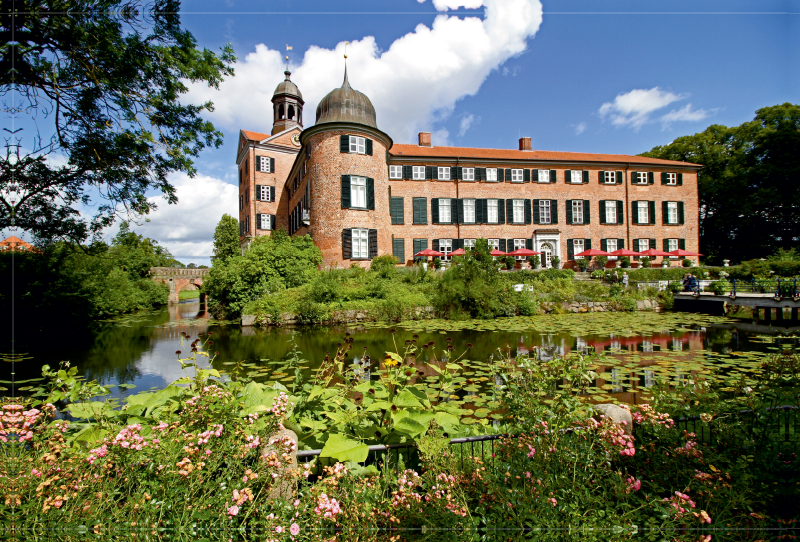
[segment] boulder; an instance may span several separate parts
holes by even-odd
[[[629,410],[623,408],[615,404],[606,403],[604,404],[599,404],[592,407],[597,413],[594,418],[599,420],[601,415],[611,419],[614,423],[618,424],[625,422],[623,426],[626,434],[631,436],[633,423],[632,416]]]
[[[265,444],[261,448],[260,461],[267,461],[276,460],[281,463],[277,470],[278,476],[267,497],[268,499],[291,498],[297,490],[297,477],[295,473],[299,466],[297,459],[298,438],[295,432],[289,429],[283,429],[270,436]],[[292,449],[287,452],[285,448],[278,445],[276,441],[288,438],[293,442]]]
[[[243,315],[241,319],[241,325],[244,326],[251,326],[255,325],[255,321],[256,317],[255,315]]]

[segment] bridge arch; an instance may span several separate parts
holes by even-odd
[[[200,288],[203,284],[203,280],[210,270],[203,267],[199,269],[158,267],[152,267],[149,272],[152,281],[166,284],[169,288],[169,303],[179,303],[179,292],[189,286]]]

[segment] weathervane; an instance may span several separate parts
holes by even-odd
[[[286,64],[286,70],[288,73],[289,69],[289,56],[287,55],[285,56]],[[286,51],[292,50],[292,46],[286,44]]]

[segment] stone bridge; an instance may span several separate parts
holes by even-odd
[[[169,288],[169,303],[178,303],[180,291],[191,285],[198,288],[202,286],[203,280],[210,270],[206,268],[181,268],[159,267],[154,267],[149,270],[149,275],[153,281],[166,284]],[[204,302],[205,294],[201,293],[200,301]]]

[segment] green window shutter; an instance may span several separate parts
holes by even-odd
[[[574,260],[575,258],[574,245],[574,239],[567,239],[567,260]]]
[[[390,197],[390,206],[391,224],[404,224],[404,197]]]
[[[558,213],[557,200],[553,199],[554,200],[550,200],[551,206],[551,224],[558,224]]]
[[[270,200],[271,202],[275,202],[276,201],[275,196],[275,189],[274,185],[269,187],[270,191]]]
[[[392,244],[393,255],[397,258],[400,263],[405,263],[404,239],[393,239]]]
[[[685,239],[678,239],[678,246],[680,250],[686,250],[686,244]]]
[[[342,256],[344,260],[349,260],[352,256],[352,232],[350,228],[342,229]]]
[[[504,173],[505,170],[502,168],[497,168],[497,181],[500,182],[505,182]]]
[[[669,246],[668,239],[666,238],[664,239],[663,240],[663,250],[664,252],[668,252],[669,250]]]
[[[600,200],[599,204],[599,208],[600,224],[604,225],[607,224],[606,217],[606,200]]]
[[[625,209],[624,206],[624,202],[620,200],[617,200],[617,220],[616,224],[623,224],[625,223],[624,214]]]
[[[523,172],[523,182],[528,183],[532,182],[531,181],[530,169],[524,169]]]
[[[607,239],[601,239],[601,250],[607,252],[608,247],[607,244]]]
[[[509,252],[513,252],[511,251],[515,250],[514,245],[514,239],[508,239],[507,242],[507,251]]]
[[[367,208],[370,210],[375,210],[374,191],[374,179],[370,178],[367,178]]]
[[[668,225],[668,202],[663,200],[662,205],[662,224],[666,225],[667,223]]]
[[[599,184],[604,184],[605,176],[605,171],[602,171],[602,170],[598,172],[598,178]]]
[[[426,176],[426,180],[433,180],[434,176],[434,169],[436,169],[432,166],[426,166],[425,168]]]
[[[533,211],[533,224],[541,224],[540,211],[540,199],[532,199]]]
[[[460,166],[456,168],[457,179],[460,180],[464,179],[463,178],[463,167]]]
[[[427,198],[421,198],[415,197],[412,202],[413,206],[413,224],[427,224]]]
[[[654,183],[654,172],[648,172],[647,179],[648,179],[648,183],[649,185],[653,185]]]
[[[661,172],[661,183],[662,185],[666,185],[668,181],[668,176],[667,172]]]
[[[531,200],[526,198],[524,204],[525,224],[530,224],[532,223]]]
[[[617,184],[619,185],[623,184],[623,173],[622,171],[618,171],[616,172]]]
[[[262,159],[266,157],[256,156],[255,163],[255,170],[256,172],[260,172],[262,170],[261,163]]]
[[[506,223],[511,224],[513,223],[513,199],[507,199],[506,202]]]
[[[428,239],[413,239],[413,254],[416,254],[426,249],[427,249],[428,243]],[[427,258],[423,256],[418,256],[420,257],[415,257],[416,260],[423,261],[427,261]]]
[[[440,250],[440,243],[439,239],[433,239],[432,242],[432,250],[439,252]]]
[[[275,230],[277,227],[276,219],[276,215],[269,215],[270,219],[270,230]]]
[[[475,215],[476,219],[475,224],[481,224],[485,223],[486,219],[486,211],[485,213],[486,205],[486,199],[475,199]]]
[[[431,224],[439,224],[439,198],[431,198],[431,218],[432,216]]]
[[[587,250],[591,249],[592,248],[591,244],[592,245],[591,239],[584,239],[584,249]]]
[[[550,183],[553,184],[557,183],[557,171],[555,170],[550,170]]]
[[[464,248],[464,239],[454,239],[453,242],[453,250],[462,249]]]
[[[505,222],[505,200],[501,199],[497,199],[498,205],[498,224],[504,224]]]
[[[378,256],[378,248],[377,229],[368,229],[368,239],[369,257],[370,259],[374,258]]]
[[[261,197],[262,190],[261,189],[261,185],[256,184],[255,187],[255,199],[258,201],[263,201]]]
[[[682,186],[683,182],[683,173],[678,173],[677,176],[677,184],[678,186]]]
[[[588,225],[589,224],[591,223],[590,216],[590,200],[583,200],[584,220],[584,224]]]
[[[656,222],[655,221],[655,201],[650,201],[648,202],[649,212],[649,224],[653,226]]]
[[[451,224],[460,224],[461,216],[459,213],[459,202],[463,202],[463,200],[451,198],[450,200],[451,206]]]
[[[275,162],[274,158],[270,157],[269,160],[269,167],[270,173],[275,173]]]
[[[573,223],[572,200],[566,200],[566,224],[569,225],[573,224]]]
[[[582,173],[582,178],[583,184],[588,184],[589,182],[589,171],[587,170],[583,170]]]
[[[571,181],[571,170],[565,170],[565,176],[564,174],[565,182],[565,183],[569,184]]]
[[[618,238],[617,241],[617,249],[623,249],[625,248],[624,243],[624,239]]]
[[[506,252],[506,239],[499,239],[499,250],[502,252]]]
[[[341,135],[340,138],[340,152],[343,153],[349,153],[349,136],[347,135]]]
[[[526,241],[526,248],[529,250],[533,250],[533,239],[531,238],[527,238]]]
[[[462,199],[458,199],[457,202],[457,206],[458,224],[461,224],[464,218],[464,200]],[[455,246],[454,249],[455,251]]]
[[[538,182],[539,176],[539,169],[532,169],[531,172],[533,182]]]
[[[640,224],[639,213],[639,208],[638,201],[633,201],[632,203],[631,212],[631,216],[632,224]]]
[[[505,182],[511,182],[512,179],[511,168],[506,168],[505,171],[504,178]]]
[[[633,239],[632,242],[633,243],[631,249],[638,252],[639,250],[639,239]],[[639,257],[637,256],[633,258],[636,260],[638,260]]]
[[[486,181],[486,168],[477,168],[476,166],[475,171],[475,177],[476,181]]]
[[[411,180],[413,176],[413,167],[411,166],[403,166],[402,169],[403,174],[402,176],[404,180]]]
[[[630,175],[630,181],[632,185],[633,185],[637,184],[638,180],[638,173],[640,172],[631,172]]]
[[[350,179],[350,175],[342,175],[341,180],[341,198],[342,208],[351,208],[351,194]]]
[[[456,167],[451,167],[450,170],[450,178],[451,180],[455,180],[459,178],[458,172],[458,168]]]
[[[678,223],[681,225],[685,224],[684,223],[684,204],[682,201],[678,202]]]
[[[652,249],[656,249],[656,239],[654,238],[650,238],[649,241],[649,248]]]
[[[366,155],[373,155],[373,142],[370,138],[365,138],[365,147]]]

